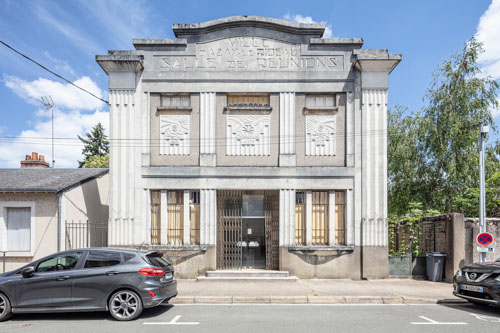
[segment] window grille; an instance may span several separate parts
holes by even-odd
[[[183,230],[184,208],[183,191],[167,191],[167,208],[168,216],[167,245],[183,245]]]
[[[328,237],[329,230],[328,222],[329,218],[328,214],[329,206],[328,191],[313,191],[312,194],[312,245],[328,245],[329,238]]]
[[[295,220],[296,228],[296,239],[295,241],[296,245],[306,245],[306,235],[305,212],[305,192],[301,191],[297,191],[296,194]]]
[[[151,193],[151,245],[161,245],[161,191],[157,190],[152,190]]]
[[[191,191],[190,194],[190,240],[191,244],[196,245],[200,244],[200,191]]]

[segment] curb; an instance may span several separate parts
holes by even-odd
[[[178,296],[169,301],[170,304],[322,304],[326,305],[331,304],[404,304],[412,305],[433,304],[462,304],[468,302],[460,299],[447,299],[425,298],[397,296]]]

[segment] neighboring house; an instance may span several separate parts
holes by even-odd
[[[109,207],[108,202],[109,177],[107,169],[57,169],[36,165],[40,167],[23,167],[19,169],[0,169],[0,251],[6,251],[6,270],[14,269],[26,263],[66,248],[67,243],[77,237],[88,238],[87,221],[107,225]],[[34,153],[33,158],[27,159],[31,165],[38,159]],[[2,268],[3,253],[0,253],[0,272]],[[106,228],[100,231],[107,237]],[[88,244],[81,242],[77,245],[85,246]],[[73,232],[74,236],[67,233]]]
[[[193,277],[208,270],[220,269],[259,268],[287,270],[300,277],[349,278],[382,278],[388,276],[387,204],[387,106],[389,75],[401,60],[401,56],[382,49],[362,49],[363,40],[359,38],[321,38],[326,27],[322,24],[306,24],[253,16],[237,16],[201,23],[172,25],[176,39],[133,39],[135,50],[115,51],[95,58],[109,77],[110,117],[110,246],[140,246],[162,249],[175,259],[176,271],[180,276]]]

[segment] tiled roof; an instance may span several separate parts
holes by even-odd
[[[61,192],[105,174],[109,172],[109,169],[99,168],[62,169],[57,168],[19,168],[15,169],[0,169],[0,192],[52,192],[56,193]]]

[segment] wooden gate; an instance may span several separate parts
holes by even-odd
[[[279,270],[279,191],[265,191],[264,195],[265,211],[265,222],[266,244],[266,269],[273,270]]]
[[[217,227],[217,269],[242,269],[242,191],[237,191],[217,190],[217,197],[218,216]]]

